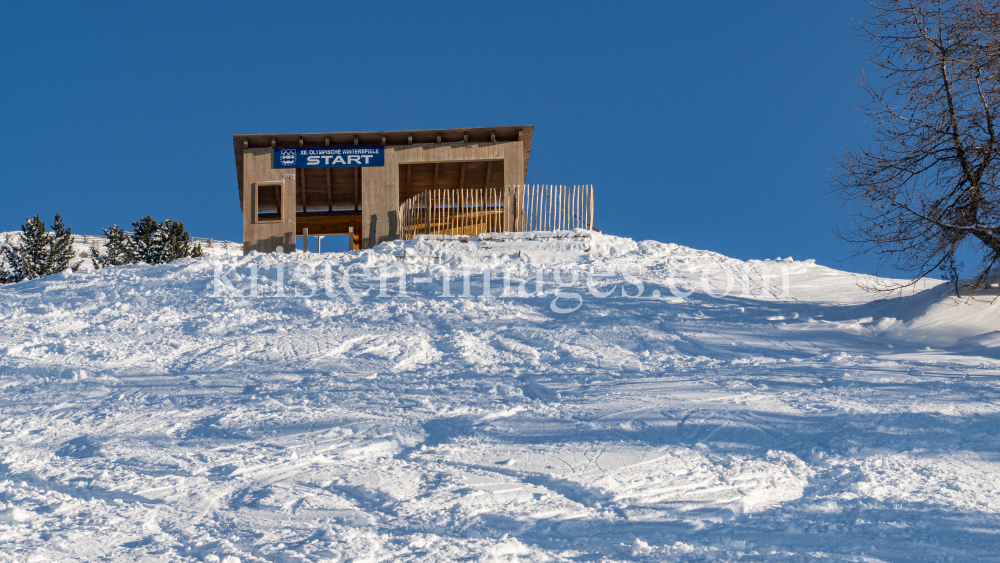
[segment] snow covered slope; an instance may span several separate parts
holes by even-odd
[[[853,284],[854,276],[805,261],[742,262],[709,252],[580,232],[558,232],[385,243],[373,250],[352,253],[230,256],[67,274],[0,288],[0,561],[528,561],[666,560],[673,561],[995,561],[1000,521],[1000,393],[996,295],[958,300],[930,281],[915,296],[876,304]],[[484,296],[484,268],[491,268],[490,296]],[[504,270],[510,273],[510,296],[502,297]]]

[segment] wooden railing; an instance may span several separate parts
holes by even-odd
[[[593,189],[590,185],[574,186],[528,185],[524,186],[509,186],[503,189],[448,189],[426,190],[404,201],[399,208],[400,234],[405,241],[419,234],[454,235],[475,236],[485,232],[592,229],[594,212]]]

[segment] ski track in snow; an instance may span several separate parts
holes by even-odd
[[[755,272],[724,298],[710,297],[727,287],[723,266],[736,273],[743,263],[711,252],[582,232],[483,235],[466,243],[442,238],[386,243],[375,249],[351,253],[229,256],[65,274],[0,289],[0,561],[485,561],[1000,561],[995,551],[1000,530],[1000,400],[996,292],[958,300],[930,281],[914,296],[877,303],[853,284],[854,276],[805,261],[754,262]],[[531,266],[566,264],[630,269],[645,286],[641,298],[623,297],[621,276],[600,280],[599,289],[618,289],[606,299],[588,296],[583,278],[574,285],[585,301],[573,314],[553,313],[553,293],[527,298],[482,297],[482,277],[472,277],[472,298],[441,298],[443,269],[451,267],[451,293],[463,292],[458,267],[509,266],[515,285],[532,274]],[[382,298],[377,281],[354,278],[356,289],[373,288],[366,298],[351,299],[338,284],[345,267],[378,269],[403,264],[411,281],[406,297],[397,296],[394,277]],[[300,264],[318,268],[324,260],[333,264],[335,294],[296,298],[290,271]],[[245,297],[212,295],[216,262]],[[248,298],[250,262],[273,266],[260,272],[263,297]],[[288,297],[273,297],[278,263],[285,265]],[[682,299],[671,294],[670,274],[692,295]],[[780,294],[782,266],[789,271],[789,295]]]

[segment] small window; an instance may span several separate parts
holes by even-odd
[[[273,184],[257,184],[256,218],[257,222],[275,221],[281,221],[281,216],[282,184],[277,183]]]

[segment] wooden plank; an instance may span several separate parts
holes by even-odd
[[[359,169],[358,167],[354,167],[354,210],[357,211],[359,210]]]
[[[295,224],[295,235],[301,235],[303,229],[308,229],[312,236],[340,235],[347,234],[349,228],[357,223],[362,218],[360,214],[355,215],[349,209],[347,214],[343,214],[331,216],[317,216],[297,217]]]
[[[398,184],[399,169],[395,151],[392,147],[385,147],[385,165],[381,167],[366,167],[361,169],[361,191],[362,231],[363,248],[371,248],[382,242],[399,238],[398,221],[399,197]]]

